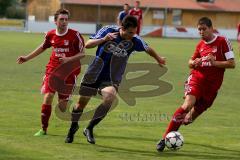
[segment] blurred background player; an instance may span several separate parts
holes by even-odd
[[[129,15],[131,15],[137,18],[138,24],[137,30],[136,34],[139,35],[141,31],[142,23],[143,23],[142,10],[138,7],[140,7],[140,1],[135,1],[134,8],[129,11]]]
[[[120,27],[122,25],[122,21],[125,16],[128,15],[129,11],[129,6],[126,2],[126,4],[124,4],[123,9],[123,11],[119,12],[117,20],[117,23]]]
[[[56,27],[56,29],[50,31],[46,34],[44,42],[37,48],[29,54],[25,56],[21,56],[17,59],[17,63],[21,64],[30,60],[36,57],[42,53],[48,48],[52,47],[52,53],[49,61],[47,65],[41,91],[44,96],[43,103],[41,107],[41,117],[42,129],[37,132],[34,136],[46,135],[47,131],[48,123],[51,113],[52,104],[55,92],[49,85],[49,78],[53,71],[57,68],[64,63],[70,63],[83,57],[84,57],[84,40],[79,32],[68,28],[69,11],[64,9],[59,9],[54,16]],[[58,99],[60,110],[65,111],[69,96],[69,95],[58,93]],[[78,69],[73,71],[69,71],[70,77],[69,75],[65,83],[74,85],[76,80],[76,76],[80,73],[80,69]],[[80,67],[80,60],[79,65]]]
[[[223,80],[224,74],[226,68],[235,68],[234,53],[230,41],[225,37],[218,35],[214,35],[213,30],[212,21],[206,17],[202,17],[198,22],[197,27],[202,40],[198,44],[192,57],[189,61],[189,65],[191,72],[185,84],[185,98],[184,102],[175,112],[162,138],[157,145],[157,151],[163,151],[165,146],[165,142],[164,140],[167,134],[172,131],[177,131],[182,124],[187,125],[191,123],[200,115],[212,105],[217,95],[218,91],[221,86]]]
[[[139,37],[140,36],[135,35],[137,30],[137,19],[133,16],[128,15],[124,18],[121,26],[106,26],[101,29],[94,35],[90,37],[86,44],[86,48],[93,48],[97,46],[96,56],[92,63],[89,65],[88,69],[85,74],[81,84],[80,91],[80,98],[78,102],[73,110],[72,115],[72,122],[65,141],[67,143],[72,143],[74,139],[74,133],[79,129],[78,122],[83,111],[83,110],[88,103],[91,97],[96,95],[99,92],[102,97],[102,102],[97,108],[94,114],[92,119],[88,125],[83,132],[86,137],[88,142],[95,145],[95,139],[93,135],[93,128],[106,116],[114,101],[123,75],[126,67],[129,56],[135,51],[139,52],[144,51],[154,58],[161,67],[165,63],[165,59],[161,57]]]
[[[240,55],[240,22],[237,27],[237,39],[239,52]]]

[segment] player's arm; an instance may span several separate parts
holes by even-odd
[[[166,62],[164,57],[159,56],[156,52],[155,50],[150,47],[149,46],[146,50],[146,54],[147,53],[155,59],[162,68],[163,64],[164,66]]]
[[[190,59],[189,60],[188,65],[189,63],[189,68],[193,69],[199,66],[201,66],[202,62],[202,59],[201,58],[197,58],[193,60],[192,58]]]
[[[119,33],[120,32],[115,32],[113,33],[108,33],[105,37],[98,39],[91,39],[86,42],[85,48],[93,48],[107,41],[109,41],[115,39]]]
[[[189,59],[188,64],[189,68],[192,69],[196,68],[202,65],[202,61],[199,50],[200,46],[199,45],[201,44],[198,44],[195,49],[193,56]]]
[[[21,64],[30,60],[36,57],[45,51],[46,49],[43,48],[41,44],[39,47],[34,50],[34,51],[29,54],[25,56],[22,56],[18,57],[17,62],[19,64]]]
[[[229,40],[225,38],[224,41],[223,40],[221,44],[220,44],[224,54],[226,60],[224,61],[217,61],[215,57],[211,54],[208,55],[208,60],[210,61],[212,66],[214,66],[218,68],[235,68],[234,52],[233,51],[231,44]]]
[[[212,65],[219,68],[235,68],[235,60],[234,59],[230,59],[226,61],[214,61],[213,60]]]
[[[235,68],[235,62],[234,58],[230,58],[224,61],[216,61],[214,56],[210,54],[208,57],[208,58],[210,61],[212,66],[219,68]]]
[[[121,20],[121,12],[120,12],[117,18],[117,23],[120,27],[122,25]]]
[[[66,63],[72,61],[79,60],[85,57],[85,50],[83,49],[82,51],[73,56],[69,57],[61,57],[58,59],[62,62],[60,63]]]

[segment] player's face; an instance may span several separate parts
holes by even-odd
[[[121,28],[120,34],[122,38],[127,40],[131,40],[136,33],[137,31],[137,27],[135,28],[131,27],[127,29]]]
[[[67,29],[68,23],[68,15],[66,14],[60,14],[55,22],[55,24],[56,24],[58,29],[63,31]]]
[[[139,8],[140,7],[140,3],[138,2],[139,1],[135,2],[135,6],[134,4],[135,8]]]
[[[128,5],[124,5],[124,10],[127,12],[129,10],[129,6]]]
[[[199,33],[199,34],[203,40],[207,41],[211,40],[213,33],[213,28],[211,27],[206,26],[208,25],[202,24],[197,26]]]

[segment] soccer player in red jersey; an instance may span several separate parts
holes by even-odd
[[[37,48],[29,54],[25,56],[21,56],[17,59],[17,63],[21,64],[30,60],[36,57],[42,53],[48,48],[52,47],[52,51],[50,59],[47,65],[46,64],[46,69],[44,79],[42,85],[41,91],[44,96],[43,102],[41,110],[41,117],[42,129],[33,136],[39,136],[46,135],[47,131],[48,123],[51,113],[52,104],[55,92],[49,84],[49,77],[53,74],[54,70],[63,64],[70,63],[74,61],[80,60],[84,56],[84,40],[79,32],[68,28],[69,11],[64,9],[60,9],[54,14],[56,29],[50,31],[46,34],[44,42]],[[65,111],[67,103],[70,95],[63,94],[58,92],[58,101],[60,110]],[[76,77],[80,72],[80,61],[79,62],[79,67],[73,71],[69,71],[69,75],[65,82],[69,84],[75,85]]]
[[[140,33],[143,19],[142,15],[142,11],[139,7],[140,5],[140,1],[135,1],[135,3],[134,8],[129,11],[129,15],[135,16],[137,18],[138,24],[137,30],[136,34],[139,35]]]
[[[225,68],[235,68],[234,53],[230,41],[224,37],[213,33],[213,28],[212,23],[210,19],[206,17],[201,17],[203,18],[199,19],[197,27],[202,40],[199,42],[193,55],[189,61],[189,66],[191,70],[190,75],[187,80],[185,84],[185,98],[184,102],[175,112],[162,138],[157,145],[157,151],[164,151],[165,143],[164,139],[169,132],[173,131],[177,131],[182,124],[187,125],[191,123],[200,115],[210,107],[213,103],[217,95],[219,89],[223,81],[224,74]]]
[[[238,44],[239,51],[240,49],[240,22],[237,27],[237,41],[239,45]]]

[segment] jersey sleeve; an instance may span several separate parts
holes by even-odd
[[[76,41],[75,39],[73,46],[74,44],[74,49],[79,52],[83,52],[84,48],[85,45],[84,40],[80,33],[78,32],[76,32]]]
[[[142,20],[143,18],[142,14],[143,15],[142,10],[141,9],[140,12],[139,20]]]
[[[122,12],[123,11],[119,12],[118,17],[119,20],[122,20],[123,15],[122,17]]]
[[[230,41],[226,38],[225,38],[222,43],[222,48],[224,55],[226,59],[226,60],[233,59],[234,58],[234,54],[232,46]]]
[[[134,37],[136,38],[135,45],[135,50],[141,52],[141,51],[145,51],[148,50],[149,46],[148,47],[147,43],[139,36]]]
[[[50,33],[48,32],[45,36],[44,42],[42,44],[42,48],[45,49],[52,47],[51,46]]]
[[[200,42],[196,47],[194,52],[191,58],[193,60],[195,60],[197,58],[201,58],[200,51],[199,53],[200,44]]]
[[[107,34],[107,33],[111,32],[110,31],[109,27],[106,26],[106,27],[101,28],[97,33],[92,35],[91,37],[90,35],[90,39],[99,39],[104,38]]]

